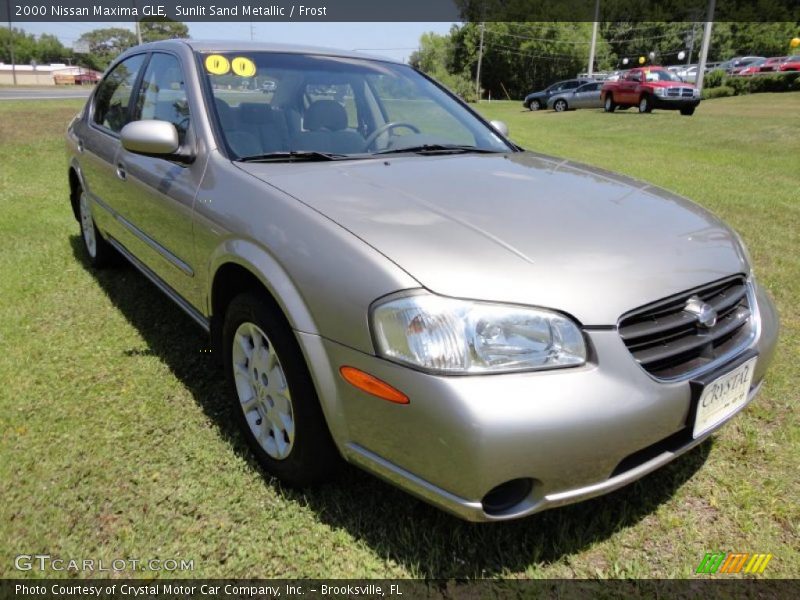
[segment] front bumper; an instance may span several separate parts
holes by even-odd
[[[636,364],[615,329],[594,329],[586,332],[593,354],[591,361],[583,367],[535,373],[450,377],[424,374],[310,334],[298,334],[315,381],[333,437],[346,460],[447,511],[471,521],[495,521],[520,517],[613,491],[656,469],[703,441],[712,431],[694,440],[687,432],[692,393],[688,381],[666,383],[655,380]],[[757,335],[747,350],[759,353],[749,399],[756,395],[777,342],[778,321],[773,303],[759,287],[756,294],[760,325]],[[338,376],[338,369],[348,364],[374,375],[407,394],[411,401],[408,405],[392,404],[359,391]],[[530,479],[534,484],[524,499],[501,511],[486,511],[481,499],[496,486],[515,479]]]
[[[697,107],[701,103],[701,98],[674,98],[658,96],[651,96],[654,108],[658,109],[677,110]]]

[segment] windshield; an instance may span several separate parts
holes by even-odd
[[[441,151],[457,147],[459,151],[508,152],[514,150],[499,135],[441,89],[408,66],[386,62],[331,56],[254,52],[199,55],[213,97],[214,111],[218,127],[234,159],[251,159],[267,155],[291,157],[301,153],[334,156],[338,158],[361,157],[381,152],[436,148]]]
[[[669,71],[665,70],[651,70],[646,72],[646,81],[670,81],[681,82],[682,80],[676,75]]]

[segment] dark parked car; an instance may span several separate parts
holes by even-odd
[[[533,92],[524,98],[523,105],[530,110],[537,110],[545,107],[550,97],[559,92],[572,90],[583,84],[592,81],[588,79],[572,79],[554,83],[545,89],[537,92]]]
[[[600,108],[603,106],[601,98],[601,92],[602,82],[594,81],[582,85],[572,90],[561,91],[551,96],[547,102],[547,106],[558,112],[563,112],[567,110],[582,108]]]

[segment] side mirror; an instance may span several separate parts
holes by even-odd
[[[490,123],[494,129],[498,131],[502,135],[506,138],[509,134],[509,130],[505,122],[498,120],[491,120]]]
[[[165,121],[157,120],[142,120],[129,123],[121,129],[121,142],[123,147],[131,152],[148,155],[172,155],[176,153],[180,144],[177,130],[173,124]]]

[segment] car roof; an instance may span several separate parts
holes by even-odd
[[[363,53],[332,48],[314,46],[247,41],[229,40],[210,40],[172,39],[142,44],[129,50],[134,51],[168,49],[174,49],[176,45],[183,45],[188,46],[193,50],[201,53],[210,52],[261,52],[309,54],[364,59],[403,64],[402,62],[388,57],[371,55]]]
[[[586,78],[571,78],[569,79],[557,81],[550,85],[556,85],[562,83],[564,83],[576,81],[586,83],[594,81],[594,79]]]

